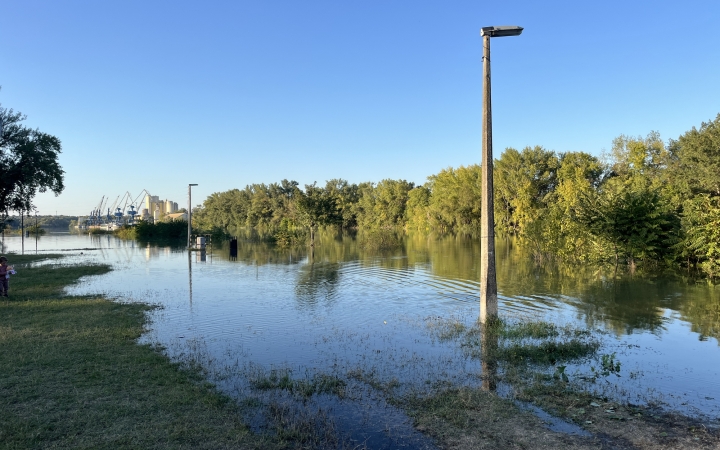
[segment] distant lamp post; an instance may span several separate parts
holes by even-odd
[[[191,247],[191,227],[192,209],[191,204],[192,206],[191,195],[191,190],[192,186],[196,186],[199,184],[189,184],[188,187],[188,227],[187,248],[190,249]]]
[[[483,101],[482,124],[482,164],[481,237],[480,286],[480,320],[482,324],[497,320],[498,309],[495,251],[494,240],[494,205],[493,172],[492,133],[490,51],[490,37],[519,36],[524,28],[517,26],[498,26],[496,27],[483,27],[480,34],[483,38]]]

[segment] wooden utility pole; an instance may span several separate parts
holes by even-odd
[[[498,308],[494,235],[494,205],[493,172],[492,129],[490,52],[490,41],[492,37],[517,36],[522,33],[523,28],[518,26],[494,26],[492,27],[483,27],[480,32],[483,39],[483,75],[482,152],[482,180],[481,225],[480,298],[480,322],[485,324],[494,322],[498,317]]]
[[[481,248],[480,271],[480,323],[487,323],[496,320],[498,315],[498,309],[495,252],[494,237],[494,207],[493,174],[492,129],[491,98],[490,45],[491,34],[483,34],[483,93],[482,134],[482,159],[481,163],[482,177],[481,222]]]

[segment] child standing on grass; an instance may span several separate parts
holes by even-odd
[[[9,285],[9,280],[10,274],[14,273],[13,267],[8,265],[6,256],[0,256],[0,296],[8,297]]]

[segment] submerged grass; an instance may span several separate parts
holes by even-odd
[[[457,448],[578,448],[669,449],[720,448],[720,436],[717,429],[704,426],[700,420],[662,411],[654,405],[639,406],[611,399],[613,384],[608,377],[620,376],[621,363],[614,354],[600,354],[602,332],[539,321],[510,322],[501,320],[487,326],[477,325],[469,326],[446,319],[436,319],[427,324],[432,337],[444,342],[455,342],[465,357],[482,360],[482,385],[472,387],[441,383],[425,392],[411,392],[397,396],[395,402],[406,410],[419,427],[437,438],[443,446]],[[522,416],[527,412],[519,411],[515,401],[531,403],[592,433],[591,437],[565,435],[559,439],[535,421]],[[568,363],[586,362],[589,373],[567,373]],[[502,395],[497,394],[498,385],[503,385]]]
[[[368,448],[363,444],[356,443],[343,436],[328,412],[322,408],[299,407],[296,403],[291,402],[271,401],[266,408],[269,421],[269,429],[277,440],[290,448],[309,449],[362,450]]]
[[[468,357],[516,364],[525,363],[539,365],[553,365],[557,363],[577,360],[594,355],[600,346],[599,342],[590,331],[567,326],[563,327],[544,321],[510,322],[499,320],[493,324],[468,327],[461,323],[445,320],[432,327],[431,333],[440,341],[457,340]]]
[[[526,338],[539,339],[544,339],[558,337],[560,333],[559,327],[555,324],[550,323],[543,321],[519,322],[520,323],[508,324],[499,320],[498,332],[501,336],[507,339],[522,339]]]
[[[250,384],[256,389],[261,390],[284,390],[305,397],[309,397],[315,394],[334,394],[340,398],[344,397],[344,389],[347,383],[337,377],[325,374],[319,374],[301,379],[292,379],[292,372],[288,369],[273,369],[266,371],[257,367],[249,377]]]
[[[528,344],[514,343],[510,345],[501,347],[497,351],[496,356],[500,361],[517,362],[529,362],[534,364],[551,365],[561,362],[575,360],[586,357],[595,353],[599,346],[598,342],[588,342],[577,339],[570,339],[572,340],[558,342],[554,341],[547,341],[536,344]]]

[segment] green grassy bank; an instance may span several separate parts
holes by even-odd
[[[251,433],[241,422],[237,404],[220,395],[196,373],[173,363],[149,346],[136,344],[145,323],[144,311],[149,307],[136,304],[120,304],[96,297],[72,297],[61,294],[63,287],[76,282],[83,276],[106,273],[110,268],[104,265],[76,266],[54,263],[33,267],[32,262],[42,259],[56,260],[60,255],[26,256],[8,255],[18,272],[11,280],[10,297],[0,302],[0,447],[10,448],[272,448],[273,444]]]

